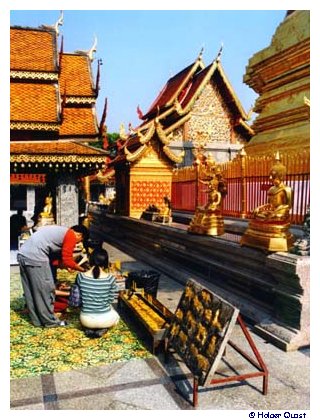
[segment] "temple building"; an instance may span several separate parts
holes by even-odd
[[[250,142],[245,146],[245,150],[248,155],[259,155],[272,152],[286,153],[305,150],[310,154],[310,10],[298,10],[296,11],[288,11],[285,18],[275,31],[270,45],[250,58],[244,77],[244,82],[254,89],[259,96],[255,103],[254,110],[258,115],[252,126],[255,133]]]
[[[172,174],[175,167],[189,165],[194,161],[195,151],[201,148],[218,162],[230,160],[250,139],[254,133],[246,121],[250,118],[243,108],[228,80],[220,62],[221,50],[217,57],[209,66],[205,67],[202,58],[202,51],[193,63],[168,80],[158,96],[145,114],[138,108],[140,119],[144,121],[135,129],[131,128],[129,135],[120,132],[120,146],[118,156],[108,166],[115,169],[116,184],[117,212],[134,217],[140,217],[143,211],[151,204],[161,209],[164,197],[171,199]]]
[[[136,218],[140,218],[143,212],[151,205],[161,209],[165,197],[171,199],[172,173],[173,169],[177,163],[181,163],[183,154],[182,152],[179,156],[172,152],[169,146],[169,140],[165,133],[161,124],[156,117],[148,127],[134,133],[127,137],[122,137],[122,144],[115,159],[109,163],[109,170],[113,168],[115,173],[116,199],[116,213]]]
[[[202,58],[202,50],[194,62],[168,80],[156,99],[145,114],[140,116],[143,121],[138,130],[146,129],[157,118],[161,123],[165,134],[170,140],[170,148],[174,151],[184,150],[185,154],[183,162],[184,166],[192,164],[194,158],[193,151],[201,145],[211,154],[216,162],[224,162],[232,159],[244,145],[248,143],[254,133],[247,121],[249,120],[249,116],[243,108],[224,71],[221,62],[221,49],[217,56],[210,65],[206,67]]]
[[[44,203],[45,196],[52,193],[56,223],[66,225],[78,224],[79,207],[85,191],[80,195],[82,184],[81,179],[103,167],[106,159],[106,152],[90,146],[90,142],[98,140],[99,128],[96,113],[96,99],[98,95],[98,76],[94,84],[91,66],[96,45],[96,40],[90,51],[78,51],[74,53],[64,53],[63,48],[63,37],[58,50],[59,27],[62,23],[62,16],[55,25],[36,28],[22,27],[11,27],[10,32],[10,155],[11,211],[23,208],[28,221],[39,212]]]

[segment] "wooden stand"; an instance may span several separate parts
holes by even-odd
[[[222,383],[241,381],[251,378],[263,376],[263,382],[262,391],[263,395],[266,395],[268,390],[268,370],[248,330],[242,319],[241,315],[238,314],[237,320],[246,339],[256,358],[256,361],[236,344],[229,339],[227,343],[243,357],[253,366],[259,371],[257,371],[239,375],[230,376],[225,378],[217,379],[213,379],[208,383],[211,385],[224,384]],[[196,407],[198,406],[198,378],[194,375],[193,382],[193,406]],[[168,352],[167,344],[165,342],[165,351]]]
[[[119,292],[118,303],[119,310],[125,308],[129,311],[131,316],[136,319],[152,339],[152,353],[155,354],[157,348],[164,340],[164,336],[166,328],[171,320],[173,315],[167,308],[152,295],[135,292],[131,292],[127,290],[123,290]]]

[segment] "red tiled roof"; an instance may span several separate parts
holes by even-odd
[[[191,101],[201,84],[210,70],[211,69],[211,65],[199,72],[193,77],[185,97],[184,98],[180,103],[182,107],[186,107],[189,102],[190,101]]]
[[[18,28],[12,27],[10,30],[10,70],[22,70],[39,71],[52,72],[57,71],[57,64],[55,60],[56,54],[56,36],[54,32],[43,30],[39,30],[23,28]]]
[[[17,83],[10,83],[10,120],[13,121],[40,122],[53,123],[58,122],[57,97],[57,88],[52,84]]]
[[[179,93],[179,89],[186,80],[189,74],[189,78],[193,73],[191,71],[195,65],[195,63],[193,63],[187,67],[183,70],[168,80],[166,84],[147,112],[144,117],[151,115],[157,112],[158,106],[160,110],[175,96]],[[198,69],[196,68],[193,70],[195,71]],[[199,68],[201,68],[200,65],[199,63]]]
[[[63,96],[66,88],[66,96],[96,96],[92,86],[92,77],[90,68],[90,62],[88,57],[83,55],[69,54],[63,54],[61,60],[61,71],[59,80],[60,84],[60,90],[61,96]]]
[[[92,108],[70,108],[66,107],[63,111],[63,119],[62,124],[60,128],[60,136],[98,136],[98,129],[96,119],[96,117],[93,112]]]

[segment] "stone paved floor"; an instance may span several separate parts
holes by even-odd
[[[192,402],[192,378],[188,370],[174,353],[165,364],[163,353],[159,352],[154,357],[144,360],[132,360],[105,366],[76,370],[26,379],[12,380],[10,390],[11,410],[193,410]],[[285,410],[296,413],[308,412],[310,406],[309,363],[309,349],[287,353],[277,348],[252,332],[250,333],[269,371],[269,390],[266,396],[262,394],[262,378],[254,378],[242,383],[232,383],[205,388],[199,387],[199,410],[249,410],[257,413],[263,410],[272,410],[276,413]],[[157,298],[172,311],[175,310],[184,287],[167,276],[161,275],[159,289]],[[229,347],[218,368],[218,375],[242,373],[254,370],[249,364]],[[147,265],[105,243],[109,253],[111,262],[119,258],[122,262],[122,271],[130,270],[151,269]],[[246,341],[240,329],[237,325],[232,332],[232,339],[246,350]],[[232,418],[248,418],[248,414],[241,417]]]

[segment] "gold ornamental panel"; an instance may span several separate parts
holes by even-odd
[[[130,198],[130,211],[144,211],[151,203],[158,207],[163,207],[163,198],[166,196],[171,197],[171,179],[163,180],[163,178],[157,180],[153,178],[152,180],[150,179],[137,179],[131,181]]]

